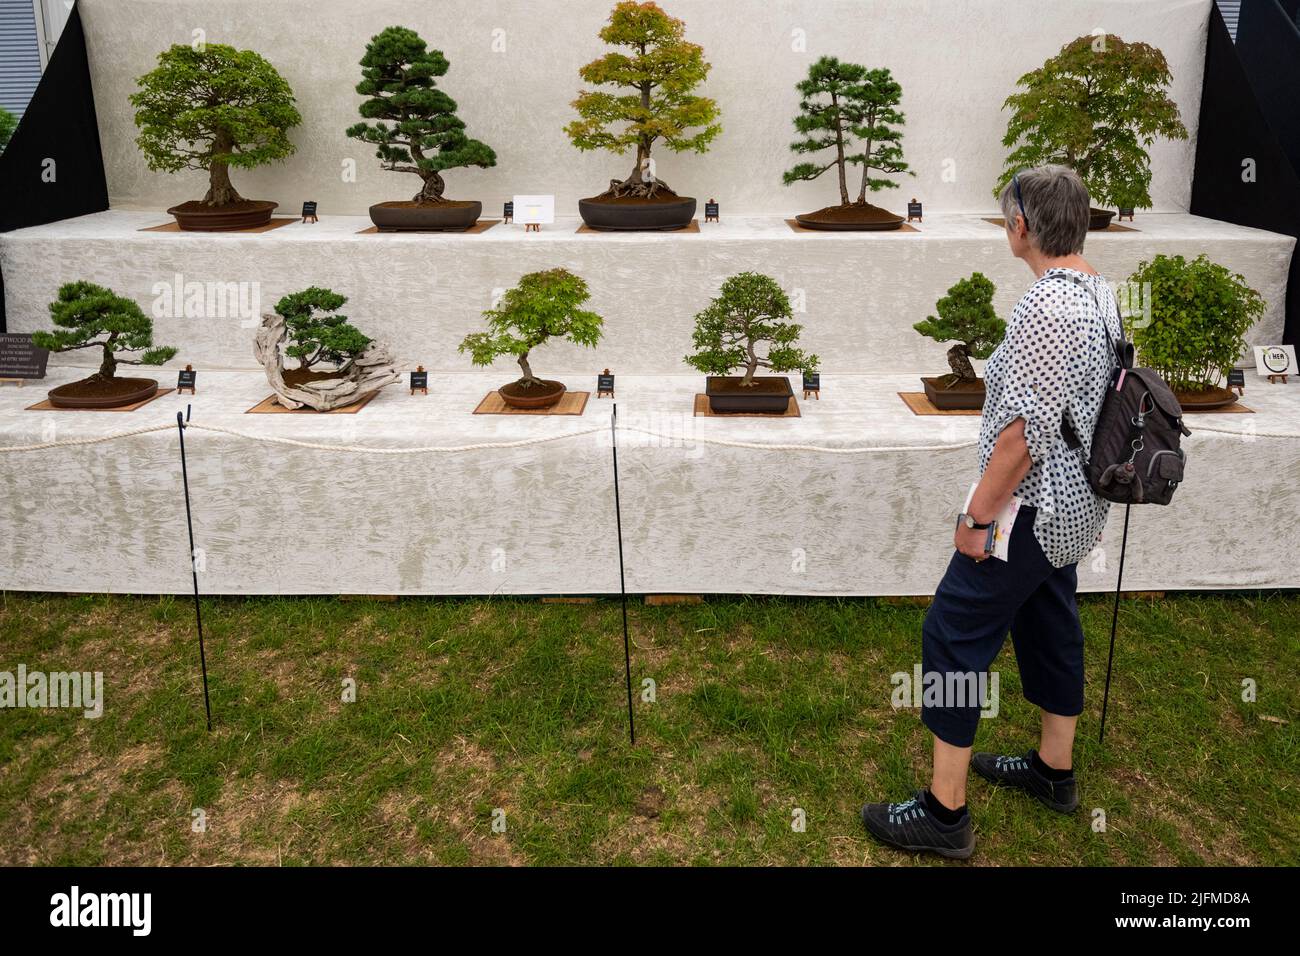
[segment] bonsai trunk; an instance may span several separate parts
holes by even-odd
[[[523,373],[521,378],[516,382],[522,387],[529,387],[540,386],[543,384],[542,380],[536,377],[532,371],[528,359],[528,353],[526,352],[518,357],[517,361]]]
[[[841,198],[841,204],[846,206],[850,203],[847,184],[846,161],[843,137],[843,127],[837,119],[836,124],[836,141],[838,181]],[[838,115],[838,97],[833,93],[831,99],[832,107]]]
[[[947,352],[947,358],[952,372],[949,383],[944,388],[951,388],[962,381],[974,381],[977,377],[971,363],[966,343],[956,343]]]
[[[436,204],[445,202],[443,195],[445,188],[445,182],[438,172],[420,174],[424,177],[422,189],[412,198],[414,202],[422,204]]]
[[[204,205],[216,207],[244,201],[242,196],[234,189],[229,177],[229,166],[223,161],[217,161],[216,156],[232,154],[234,145],[233,140],[228,133],[221,131],[214,136],[209,164],[209,188],[203,200]]]
[[[109,339],[103,343],[103,358],[98,372],[97,377],[104,380],[110,380],[114,378],[117,362],[114,356],[114,351],[112,346],[115,335],[110,335]]]
[[[754,342],[747,343],[746,348],[748,359],[746,363],[746,370],[740,384],[743,387],[752,387],[754,384],[753,379],[759,365],[760,361],[754,350]]]

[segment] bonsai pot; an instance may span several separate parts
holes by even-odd
[[[706,392],[711,410],[716,413],[758,413],[785,414],[793,393],[789,380],[783,376],[756,376],[751,386],[741,386],[742,377],[708,376],[706,382]]]
[[[1089,230],[1105,230],[1111,222],[1116,212],[1090,207]]]
[[[1206,389],[1194,391],[1175,390],[1173,394],[1185,412],[1207,411],[1226,407],[1238,401],[1238,396],[1232,389],[1220,387],[1211,387]]]
[[[411,231],[465,231],[475,225],[482,211],[482,203],[477,201],[446,201],[439,203],[416,203],[412,201],[394,201],[372,205],[369,209],[369,215],[376,227],[382,232]]]
[[[959,381],[950,388],[945,387],[948,376],[921,379],[926,397],[934,407],[940,410],[982,410],[985,397],[985,386],[983,380],[978,378],[973,381]]]
[[[46,394],[52,406],[59,408],[80,409],[113,408],[132,404],[153,397],[159,388],[156,380],[139,378],[122,378],[102,379],[97,375],[86,379],[56,387]]]
[[[905,218],[868,203],[853,203],[847,205],[829,206],[811,213],[797,215],[796,220],[801,226],[808,229],[834,231],[876,231],[897,230],[904,224]]]
[[[584,222],[590,229],[608,231],[661,231],[681,229],[689,226],[695,214],[697,203],[696,198],[671,196],[659,199],[593,197],[579,200],[579,211]]]
[[[542,388],[536,386],[525,388],[514,382],[501,387],[498,391],[505,403],[511,407],[522,409],[538,409],[551,407],[558,403],[566,392],[566,386],[561,382],[544,379]]]
[[[264,225],[270,221],[273,210],[279,205],[274,201],[241,200],[221,206],[210,206],[200,201],[189,201],[167,209],[168,213],[174,216],[182,231],[228,231],[249,229]]]

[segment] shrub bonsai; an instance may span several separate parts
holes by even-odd
[[[84,379],[50,390],[49,401],[57,407],[77,408],[116,407],[147,399],[156,393],[158,382],[152,379],[117,377],[119,364],[160,366],[176,354],[176,348],[153,345],[152,322],[135,301],[118,295],[111,290],[87,281],[75,281],[59,287],[56,300],[48,305],[55,331],[33,333],[32,340],[36,347],[55,352],[66,352],[88,348],[100,348],[101,364],[96,373]]]
[[[969,277],[957,281],[936,304],[937,317],[932,315],[913,326],[916,331],[941,343],[953,342],[946,355],[952,372],[942,377],[921,379],[931,403],[941,408],[982,408],[984,396],[984,384],[975,374],[971,359],[987,359],[1003,339],[1006,328],[1005,322],[997,316],[993,306],[995,286],[983,273],[975,272]]]
[[[911,172],[903,159],[900,128],[904,123],[904,116],[898,109],[902,91],[888,69],[872,69],[825,55],[810,66],[807,78],[796,84],[800,95],[800,115],[794,119],[795,128],[802,138],[791,144],[790,149],[801,157],[833,149],[833,154],[825,161],[804,160],[783,175],[784,184],[816,179],[831,169],[836,170],[841,204],[796,217],[804,227],[826,229],[897,229],[904,219],[867,202],[867,193],[898,186],[892,179],[872,176],[873,170],[886,175]],[[849,199],[849,166],[861,166],[861,177],[856,199]]]
[[[1149,321],[1131,322],[1131,333],[1141,364],[1160,373],[1184,405],[1229,404],[1234,393],[1220,386],[1245,349],[1245,335],[1265,311],[1265,300],[1240,276],[1202,255],[1189,262],[1182,256],[1157,255],[1149,262],[1142,262],[1130,278],[1131,287],[1143,287],[1150,307]]]
[[[792,309],[787,295],[773,278],[759,273],[744,272],[725,279],[718,295],[695,318],[694,353],[685,357],[687,363],[709,376],[705,388],[713,411],[760,411],[785,412],[792,392],[785,376],[757,377],[759,367],[780,373],[798,371],[809,373],[817,371],[819,358],[796,347],[803,326],[792,322]],[[725,377],[738,367],[745,370],[741,377]],[[759,344],[769,343],[765,356],[759,353]]]
[[[347,136],[374,145],[383,169],[419,175],[423,185],[410,201],[381,203],[371,207],[371,218],[381,230],[464,230],[474,225],[482,209],[481,202],[446,200],[443,170],[473,166],[487,169],[496,165],[495,152],[487,145],[466,135],[466,124],[457,116],[457,103],[437,86],[436,78],[446,75],[450,64],[440,49],[428,49],[424,40],[413,30],[395,26],[386,28],[371,39],[360,62],[363,78],[355,92],[367,98],[359,107],[360,116],[375,122],[360,122],[346,129]]]
[[[247,228],[268,222],[277,203],[243,199],[230,182],[229,167],[251,168],[288,157],[295,149],[286,132],[301,122],[290,87],[270,63],[256,52],[219,44],[207,44],[199,48],[177,44],[159,54],[157,68],[137,79],[139,90],[130,97],[140,132],[137,142],[151,169],[173,172],[183,169],[201,169],[209,172],[209,188],[202,201],[191,201],[169,209],[183,229],[208,230]]]
[[[519,379],[498,390],[506,403],[516,408],[544,408],[558,403],[566,390],[562,382],[540,379],[534,374],[529,361],[530,352],[553,338],[562,338],[581,346],[594,347],[602,336],[603,320],[600,315],[580,308],[590,296],[586,282],[580,277],[562,268],[523,275],[516,286],[505,292],[498,307],[482,313],[488,321],[488,330],[467,335],[459,347],[459,351],[469,353],[474,365],[487,366],[500,356],[513,355],[523,373]]]
[[[1008,96],[1003,106],[1013,110],[1002,145],[1015,148],[1006,158],[1006,166],[994,191],[996,195],[1015,173],[1025,168],[1056,162],[1072,167],[1081,176],[1095,205],[1135,209],[1150,207],[1151,162],[1146,149],[1156,138],[1186,139],[1188,135],[1175,104],[1165,92],[1172,78],[1166,59],[1160,49],[1141,42],[1130,43],[1110,34],[1103,36],[1083,36],[1065,45],[1057,55],[1016,82],[1024,90]],[[1105,228],[1112,214],[1094,208],[1092,228]]]
[[[580,211],[588,227],[609,229],[680,228],[690,224],[697,201],[679,195],[653,173],[652,147],[660,139],[673,152],[694,151],[702,154],[721,130],[717,103],[691,92],[705,80],[710,69],[701,47],[684,39],[685,23],[668,15],[654,2],[627,2],[617,3],[599,37],[606,42],[629,50],[610,52],[580,69],[582,80],[598,86],[611,86],[627,92],[583,91],[572,104],[580,117],[564,128],[574,145],[582,151],[601,149],[621,155],[635,149],[633,168],[625,177],[612,179],[606,192],[580,202]]]

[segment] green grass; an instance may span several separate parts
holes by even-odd
[[[638,742],[628,747],[619,604],[555,605],[509,600],[216,599],[203,605],[215,730],[205,732],[192,604],[187,599],[6,594],[0,604],[0,669],[104,671],[106,712],[96,721],[67,710],[0,710],[0,863],[9,864],[475,864],[881,864],[932,863],[882,849],[862,832],[856,812],[865,799],[901,799],[926,780],[930,739],[913,711],[892,711],[890,675],[917,662],[923,606],[873,601],[714,599],[699,605],[630,608]],[[1110,608],[1102,597],[1082,600],[1090,677],[1076,760],[1084,803],[1068,818],[973,778],[969,792],[981,864],[1294,864],[1300,861],[1300,684],[1300,595],[1179,596],[1124,601],[1106,745],[1096,744]],[[983,721],[976,747],[1017,752],[1035,741],[1037,712],[1022,699],[1009,641],[998,663],[1002,692],[999,718]],[[340,702],[345,677],[357,681],[356,703]],[[1241,701],[1245,678],[1256,681],[1258,701]],[[795,807],[808,815],[805,833],[790,827]],[[191,812],[206,813],[207,832],[192,832]],[[656,701],[639,699],[646,678],[655,681]],[[1093,808],[1105,810],[1107,829],[1094,831]],[[492,830],[497,808],[505,810],[505,833]]]

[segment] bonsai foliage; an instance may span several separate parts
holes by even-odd
[[[796,346],[803,326],[791,322],[792,314],[789,299],[774,278],[758,273],[744,272],[725,279],[718,296],[696,315],[693,337],[695,353],[684,358],[686,362],[706,374],[727,375],[737,368],[745,367],[741,386],[753,386],[756,371],[761,367],[777,372],[801,371],[807,373],[817,371],[819,356],[805,353]],[[759,355],[758,347],[761,342],[770,343],[766,356]]]
[[[284,296],[275,305],[275,312],[284,319],[290,344],[284,350],[286,355],[298,360],[300,369],[308,369],[320,362],[330,363],[341,369],[365,352],[372,340],[349,323],[346,316],[336,313],[346,302],[346,297],[324,288],[312,287]]]
[[[412,201],[430,204],[444,202],[442,170],[472,166],[487,168],[496,166],[495,152],[482,142],[465,136],[465,123],[456,115],[457,103],[436,85],[435,78],[445,75],[450,65],[441,50],[429,50],[417,32],[401,27],[389,27],[372,38],[361,61],[363,79],[356,87],[356,92],[368,98],[358,107],[361,116],[377,122],[355,124],[346,130],[348,136],[374,145],[383,169],[420,175],[424,184]]]
[[[31,339],[36,347],[58,352],[98,347],[102,349],[102,361],[98,373],[91,378],[113,379],[118,364],[161,365],[173,357],[177,350],[170,347],[154,346],[152,340],[152,323],[134,300],[117,295],[109,289],[86,281],[75,281],[61,286],[56,300],[48,305],[55,330],[51,332],[34,332]],[[140,353],[137,358],[121,357],[124,353]]]
[[[900,129],[895,128],[904,124],[904,115],[897,109],[903,92],[888,69],[871,69],[824,55],[809,67],[808,77],[798,83],[801,114],[793,120],[801,139],[791,144],[791,150],[800,156],[834,150],[828,162],[805,160],[783,174],[784,184],[816,179],[833,167],[837,172],[841,205],[849,205],[848,166],[853,165],[863,167],[856,203],[865,203],[867,192],[898,186],[891,179],[872,177],[872,170],[887,174],[911,173],[903,158]]]
[[[514,383],[521,388],[538,387],[544,384],[532,371],[529,361],[530,352],[553,337],[563,338],[578,345],[594,347],[602,336],[603,320],[600,315],[580,308],[590,295],[586,281],[562,268],[523,275],[517,285],[504,294],[498,307],[482,313],[488,321],[488,330],[467,335],[459,347],[459,351],[470,353],[474,365],[489,366],[498,356],[513,355],[524,374]]]
[[[588,83],[625,89],[628,93],[583,90],[572,104],[581,118],[566,125],[566,132],[578,150],[604,149],[621,155],[635,147],[635,163],[625,180],[612,179],[606,197],[653,197],[662,192],[672,193],[671,187],[642,168],[658,139],[676,153],[691,150],[702,154],[721,130],[716,101],[691,93],[707,76],[711,66],[704,61],[702,47],[684,40],[684,22],[669,16],[654,2],[628,2],[618,2],[600,36],[605,42],[627,48],[629,52],[611,52],[581,68],[580,76]]]
[[[0,106],[0,153],[2,153],[7,146],[10,139],[17,126],[17,118],[10,112]]]
[[[911,327],[938,342],[956,342],[948,351],[948,364],[952,369],[943,387],[951,388],[959,382],[974,382],[977,376],[969,360],[988,358],[1006,333],[1007,325],[993,310],[993,293],[998,290],[982,272],[975,272],[967,279],[960,279],[934,307],[939,317],[931,315]]]
[[[1159,372],[1174,390],[1199,391],[1215,387],[1239,359],[1244,348],[1246,333],[1265,311],[1265,302],[1257,292],[1246,284],[1245,279],[1202,255],[1190,262],[1179,256],[1157,255],[1151,262],[1142,262],[1130,278],[1132,285],[1149,289],[1150,322],[1133,322],[1132,337],[1142,364]]]
[[[1002,145],[1015,148],[1009,155],[995,194],[1021,169],[1054,162],[1070,166],[1081,176],[1094,203],[1129,208],[1150,208],[1150,160],[1146,149],[1157,136],[1185,140],[1188,135],[1175,104],[1165,92],[1172,76],[1162,51],[1145,43],[1129,43],[1114,35],[1078,37],[1038,69],[1022,76],[1016,84],[1025,89],[1008,97],[1003,106],[1014,109]]]
[[[129,98],[136,108],[135,123],[142,130],[136,141],[152,170],[208,169],[210,184],[202,203],[211,206],[221,206],[242,201],[229,179],[229,167],[251,168],[284,158],[295,152],[286,132],[301,122],[290,87],[270,63],[255,52],[220,44],[207,44],[200,49],[178,44],[159,54],[157,68],[136,80],[140,89]]]

